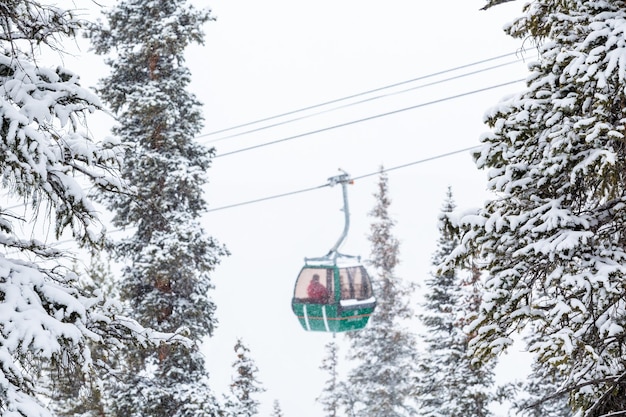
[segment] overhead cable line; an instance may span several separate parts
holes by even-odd
[[[475,146],[469,147],[445,153],[408,163],[389,168],[385,168],[381,170],[367,174],[362,175],[358,176],[352,178],[354,181],[380,174],[382,172],[388,172],[397,170],[420,164],[447,157],[472,150],[481,148],[481,145],[477,145]]]
[[[355,181],[383,173],[405,168],[446,157],[480,148],[480,144],[475,146],[469,147],[445,153],[400,165],[357,176],[351,179]],[[312,191],[331,186],[330,182],[321,185],[284,193],[269,196],[223,206],[206,210],[205,213],[215,212],[238,207],[294,195]],[[66,239],[68,240],[59,241],[52,243],[51,246],[59,246],[66,243],[73,243],[74,239]],[[128,228],[118,228],[107,232],[107,234],[128,230]],[[18,250],[11,251],[7,252],[6,255],[15,254],[22,251]]]
[[[284,193],[269,196],[246,201],[222,206],[206,210],[205,213],[219,211],[270,200],[289,196],[312,191],[330,186],[330,183],[326,183],[321,185]],[[404,164],[389,168],[387,168],[366,174],[361,175],[351,178],[355,181],[379,174],[383,172],[388,172],[405,168],[427,162],[480,148],[480,145],[479,145],[453,151]]]
[[[444,74],[473,66],[519,54],[519,51],[509,53],[481,60],[429,74],[408,80],[399,82],[343,97],[317,104],[286,112],[281,114],[268,117],[226,128],[209,132],[195,137],[197,139],[222,133],[278,118],[309,110],[347,100],[391,88],[414,82]]]
[[[289,115],[316,108],[387,89],[447,73],[518,54],[518,52],[504,54],[422,76],[409,80],[396,83],[314,105],[232,127],[211,132],[194,137],[196,139],[224,132]],[[461,94],[410,107],[349,122],[321,129],[282,139],[216,155],[215,158],[241,152],[314,134],[389,115],[449,100],[503,86],[519,82],[524,80],[514,81]],[[516,60],[452,77],[384,95],[366,99],[354,103],[330,109],[334,110],[369,101],[379,98],[417,89],[449,81],[511,64],[517,62]],[[244,132],[211,141],[205,142],[209,143],[277,126],[286,123],[303,119],[312,116],[305,116],[268,126]],[[5,210],[11,210],[16,208],[25,207],[24,203],[5,208]],[[117,119],[112,113],[107,111],[106,114],[112,117],[117,121]],[[329,110],[313,114],[317,115],[329,111]]]
[[[328,182],[327,184],[322,185],[285,193],[269,196],[243,202],[237,203],[206,210],[206,213],[210,212],[219,211],[236,207],[265,201],[284,197],[316,190],[329,186]]]
[[[299,134],[285,138],[263,143],[221,154],[215,155],[214,158],[222,157],[276,144],[303,137],[339,128],[367,121],[383,117],[426,106],[486,91],[526,80],[524,78],[484,88],[463,93],[404,108],[359,119]],[[4,209],[9,210],[26,206],[22,203]],[[266,199],[278,198],[275,195]],[[258,200],[263,202],[266,198]]]
[[[447,82],[477,74],[506,66],[519,62],[519,60],[515,60],[500,64],[478,70],[472,71],[447,78],[427,83],[401,90],[366,98],[358,101],[352,102],[316,112],[274,123],[236,133],[216,139],[208,141],[200,141],[206,144],[212,143],[241,136],[302,120],[341,109],[347,108],[368,102],[377,100],[395,95],[397,95]],[[281,116],[276,116],[272,118],[277,118]],[[299,111],[294,111],[294,113]]]
[[[355,124],[376,119],[427,106],[471,95],[524,81],[526,80],[522,78],[517,80],[507,82],[451,96],[411,106],[379,114],[326,127],[298,134],[284,138],[242,148],[232,151],[215,155],[214,159],[239,153],[296,139]]]

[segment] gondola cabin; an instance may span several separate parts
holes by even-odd
[[[342,332],[362,329],[367,323],[374,310],[376,303],[372,290],[370,279],[364,267],[357,263],[347,264],[338,266],[336,260],[325,263],[308,264],[303,267],[298,276],[295,286],[292,302],[292,308],[303,328],[309,331],[336,332]]]

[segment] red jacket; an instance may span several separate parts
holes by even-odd
[[[307,294],[311,301],[322,303],[327,303],[329,296],[328,291],[325,286],[324,286],[318,281],[311,281],[307,289]]]

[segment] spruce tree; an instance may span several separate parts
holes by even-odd
[[[273,417],[284,417],[284,415],[280,406],[280,404],[278,400],[274,400],[273,405],[272,412],[270,416]]]
[[[390,202],[387,177],[381,167],[375,208],[369,213],[374,219],[371,225],[369,238],[371,245],[371,266],[375,272],[373,276],[373,288],[377,301],[377,307],[368,324],[362,331],[346,333],[351,344],[349,357],[356,364],[349,372],[346,384],[351,389],[343,395],[348,413],[360,417],[397,417],[415,415],[413,395],[415,389],[414,382],[416,375],[416,342],[414,334],[408,330],[408,321],[414,318],[414,313],[410,305],[411,287],[405,284],[394,272],[399,260],[399,242],[393,235],[394,220],[389,215]]]
[[[320,369],[328,373],[328,379],[325,383],[322,394],[315,400],[322,403],[325,417],[337,417],[339,413],[342,395],[340,392],[340,386],[342,385],[339,379],[338,370],[339,355],[338,354],[339,348],[334,339],[325,345],[326,355],[323,359]]]
[[[70,255],[54,247],[55,240],[72,238],[86,249],[97,251],[102,245],[104,233],[97,211],[82,186],[89,185],[94,192],[101,193],[119,189],[117,168],[122,151],[110,140],[95,141],[84,130],[89,114],[103,108],[95,94],[81,86],[79,75],[57,64],[51,66],[42,57],[44,52],[62,58],[64,42],[72,42],[82,25],[72,11],[31,0],[7,0],[0,4],[0,182],[4,196],[0,210],[0,380],[0,415],[6,417],[53,416],[48,405],[50,396],[48,371],[61,378],[72,378],[76,387],[99,383],[101,366],[88,349],[89,343],[100,343],[104,351],[114,344],[147,342],[145,330],[130,320],[123,320],[106,304],[102,291],[88,291],[79,284],[79,278],[71,269]],[[35,231],[38,227],[54,232],[43,243]],[[16,201],[24,203],[23,208],[16,212]]]
[[[626,114],[626,46],[623,29],[626,22],[626,9],[623,1],[569,1],[537,0],[527,5],[522,16],[507,25],[506,31],[514,37],[533,40],[538,46],[538,60],[530,65],[526,89],[502,101],[487,113],[486,121],[492,130],[482,137],[483,148],[475,154],[477,167],[488,170],[488,187],[495,196],[476,212],[461,219],[463,249],[453,254],[451,263],[477,259],[487,278],[480,314],[473,324],[473,351],[485,360],[503,351],[513,343],[514,332],[530,327],[536,336],[527,344],[543,374],[554,375],[571,395],[572,405],[576,414],[591,417],[626,412],[626,286],[626,149],[624,145]]]
[[[258,414],[258,410],[260,403],[254,396],[265,391],[258,379],[257,380],[258,369],[255,363],[250,356],[250,351],[243,343],[241,339],[238,339],[234,348],[237,359],[233,364],[234,376],[230,385],[230,389],[231,397],[227,399],[225,406],[226,414],[233,417],[250,417]]]
[[[93,360],[106,370],[103,374],[103,379],[96,383],[77,380],[71,375],[58,374],[53,369],[49,369],[51,376],[50,387],[51,407],[56,415],[60,417],[101,417],[109,414],[106,394],[106,381],[112,376],[115,360],[120,351],[114,346],[104,347],[97,341],[90,341],[87,345]],[[91,292],[100,291],[107,295],[109,303],[115,299],[113,275],[109,264],[102,260],[102,252],[96,252],[92,254],[90,265],[85,272],[81,273],[79,284],[84,289]],[[80,269],[79,264],[75,262],[72,269],[77,273]]]
[[[185,65],[184,52],[189,43],[203,43],[202,25],[211,19],[210,12],[198,10],[183,0],[123,0],[106,14],[106,23],[91,28],[90,37],[97,53],[110,55],[107,61],[112,71],[98,89],[120,122],[112,131],[127,146],[122,178],[133,192],[104,200],[115,215],[113,224],[132,231],[130,236],[116,243],[113,251],[125,264],[120,289],[121,296],[135,318],[145,325],[169,332],[183,330],[195,343],[189,347],[165,347],[155,350],[127,351],[126,368],[119,377],[115,392],[117,416],[214,416],[219,408],[211,391],[203,357],[199,350],[201,339],[212,334],[216,323],[215,306],[209,295],[212,286],[210,273],[226,250],[206,234],[198,222],[206,205],[201,192],[214,150],[198,145],[193,139],[201,130],[202,117],[197,99],[186,90],[190,81],[190,72]]]
[[[513,402],[513,407],[517,414],[524,417],[572,417],[574,414],[568,403],[569,395],[568,391],[563,391],[562,380],[553,368],[542,367],[540,363],[534,363],[530,374],[522,384],[519,384],[519,392]]]
[[[488,406],[493,394],[493,364],[487,364],[481,367],[472,364],[472,358],[468,353],[468,344],[469,336],[462,330],[465,324],[477,311],[476,295],[475,291],[478,275],[466,270],[449,269],[443,272],[434,272],[426,282],[424,312],[420,317],[426,329],[424,337],[424,355],[421,359],[421,366],[418,389],[418,397],[420,405],[420,415],[427,417],[443,417],[459,415],[478,417],[491,416]],[[455,207],[451,189],[448,190],[440,218],[440,235],[432,261],[435,268],[459,246],[459,237],[451,232],[449,215],[454,211]]]

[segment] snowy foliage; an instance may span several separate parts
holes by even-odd
[[[103,380],[86,380],[74,374],[61,374],[52,367],[47,368],[50,403],[50,407],[58,417],[96,417],[108,414],[108,408],[103,395],[104,385]],[[112,278],[109,266],[102,261],[101,256],[102,252],[97,252],[92,255],[91,265],[80,276],[79,284],[87,291],[103,291],[110,300],[115,298],[111,289]],[[91,341],[87,343],[91,356],[91,360],[97,363],[107,376],[114,372],[111,359],[122,344],[117,343],[109,346],[104,345],[105,341]],[[78,273],[81,269],[76,261],[72,265],[72,269]]]
[[[414,335],[408,330],[408,320],[413,319],[413,312],[409,304],[411,288],[395,275],[394,270],[399,261],[399,241],[391,234],[395,223],[389,216],[388,209],[390,205],[387,175],[381,172],[376,197],[376,204],[370,214],[373,218],[369,239],[371,243],[371,265],[375,271],[372,284],[377,301],[377,307],[368,324],[365,328],[356,332],[346,333],[351,345],[349,356],[356,364],[349,372],[348,379],[342,387],[349,387],[348,391],[342,388],[343,404],[349,415],[368,417],[397,417],[414,415],[415,411],[412,396],[415,390],[416,366],[416,341]]]
[[[509,2],[514,0],[487,0],[487,4],[480,10],[485,10],[492,7],[497,5],[500,4]]]
[[[51,8],[43,8],[32,2],[15,2],[14,9],[9,11],[0,6],[0,11],[7,20],[7,26],[3,26],[0,33],[0,115],[1,119],[0,166],[3,188],[35,207],[47,204],[53,218],[57,238],[68,226],[76,238],[83,242],[96,242],[100,237],[100,228],[92,205],[77,180],[76,176],[90,179],[99,187],[117,188],[119,184],[113,174],[121,157],[119,149],[110,142],[95,143],[79,131],[86,115],[102,107],[92,92],[80,86],[78,76],[63,67],[49,68],[37,64],[28,44],[25,51],[18,49],[21,42],[12,39],[26,39],[31,36],[44,42],[50,37],[59,36],[77,25],[67,12]],[[11,236],[12,226],[5,213],[0,224],[3,230],[2,243],[11,247],[38,250],[39,245],[35,242],[21,241]],[[47,33],[22,33],[20,29],[38,29]],[[58,22],[59,27],[44,27],[48,20]],[[24,22],[25,19],[33,19],[36,14],[46,21]]]
[[[120,123],[112,132],[127,146],[121,176],[131,189],[130,193],[102,199],[115,214],[113,222],[118,227],[132,227],[134,232],[114,245],[114,254],[125,264],[119,292],[133,317],[143,324],[164,331],[183,329],[195,344],[190,348],[175,347],[152,350],[129,350],[126,354],[127,370],[114,384],[116,416],[214,416],[220,411],[209,386],[207,374],[199,347],[203,337],[211,335],[216,324],[214,303],[209,295],[213,285],[209,274],[227,251],[205,233],[200,224],[200,217],[206,206],[202,194],[213,151],[194,142],[202,127],[202,118],[197,99],[186,90],[190,82],[190,71],[185,67],[184,52],[189,43],[203,41],[202,25],[211,19],[208,11],[197,10],[186,1],[164,0],[123,0],[106,13],[106,22],[90,29],[90,37],[97,53],[107,54],[112,73],[101,82],[100,91],[105,102],[116,112]]]
[[[116,174],[121,152],[111,141],[95,143],[81,131],[86,115],[100,108],[101,104],[94,94],[80,85],[78,75],[62,67],[49,68],[37,60],[34,52],[43,49],[61,51],[59,42],[74,35],[80,24],[68,11],[29,0],[10,0],[0,5],[0,170],[3,192],[14,201],[19,199],[36,212],[40,222],[51,223],[57,238],[67,229],[79,243],[94,249],[102,239],[103,231],[95,211],[82,185],[89,180],[99,192],[120,187]],[[170,335],[150,333],[133,321],[117,316],[115,306],[105,301],[102,291],[87,292],[79,283],[78,276],[67,268],[61,252],[44,243],[18,235],[27,221],[5,208],[0,210],[0,245],[5,249],[0,257],[0,414],[7,417],[52,415],[43,402],[43,373],[52,371],[59,376],[70,376],[76,380],[97,383],[100,362],[90,354],[89,344],[99,344],[105,348],[118,346],[125,341],[147,345],[152,336],[163,339]]]
[[[562,385],[563,381],[559,376],[554,368],[543,367],[540,363],[535,363],[531,372],[527,379],[522,383],[514,384],[507,396],[508,399],[512,399],[512,404],[518,415],[525,417],[571,417],[573,414],[572,410],[568,403],[569,398],[569,394]]]
[[[233,363],[234,375],[230,385],[231,396],[227,400],[224,408],[228,416],[237,417],[250,417],[258,415],[258,408],[260,403],[254,396],[265,391],[258,379],[257,380],[258,369],[255,363],[250,357],[250,351],[243,343],[241,339],[238,339],[234,349],[237,357],[236,361]]]
[[[280,406],[280,404],[278,400],[275,400],[274,399],[272,412],[270,416],[273,417],[284,417],[284,415]]]
[[[424,337],[424,352],[420,362],[421,367],[418,385],[418,396],[420,415],[427,417],[443,417],[461,415],[480,417],[492,415],[488,407],[494,395],[493,364],[475,366],[468,350],[469,335],[464,332],[463,326],[476,315],[479,300],[477,284],[478,276],[470,270],[452,270],[436,272],[426,281],[424,312],[420,317],[426,329]],[[451,233],[449,215],[456,209],[449,189],[440,218],[440,236],[432,262],[436,267],[449,255],[459,243],[458,237]]]
[[[345,402],[345,394],[344,387],[339,379],[338,368],[339,357],[338,353],[339,347],[334,339],[325,345],[326,355],[323,360],[320,369],[324,371],[328,374],[328,378],[323,388],[322,394],[315,400],[323,405],[324,417],[337,417],[342,404]]]
[[[493,130],[482,138],[483,148],[475,156],[478,167],[488,170],[490,188],[498,196],[474,214],[463,217],[458,224],[464,231],[462,244],[452,257],[458,262],[476,259],[488,274],[480,315],[470,329],[477,335],[472,343],[473,350],[483,358],[498,354],[512,344],[512,333],[529,325],[537,335],[528,346],[542,366],[552,369],[571,393],[574,408],[579,414],[591,417],[626,410],[626,330],[626,288],[623,283],[626,276],[626,149],[624,145],[626,89],[626,5],[623,1],[568,1],[538,0],[525,6],[525,14],[506,27],[512,36],[532,39],[539,44],[540,59],[531,65],[526,90],[507,99],[489,112],[486,119]]]
[[[192,41],[201,42],[202,36],[201,25],[209,19],[209,14],[179,1],[128,0],[107,13],[107,25],[92,29],[91,38],[97,52],[116,54],[108,61],[113,73],[102,82],[101,91],[103,98],[119,115],[120,124],[113,131],[128,146],[122,177],[135,192],[106,200],[115,213],[114,224],[122,227],[137,226],[137,232],[117,245],[116,252],[122,259],[130,259],[131,265],[125,273],[123,296],[132,302],[140,320],[157,328],[173,329],[185,325],[196,338],[211,334],[214,326],[214,305],[206,293],[212,287],[208,274],[226,251],[202,231],[198,219],[206,205],[202,197],[202,189],[213,151],[201,146],[192,140],[200,132],[202,119],[197,99],[185,90],[190,81],[190,72],[184,65],[184,48]],[[165,310],[156,314],[154,309],[158,304]]]

